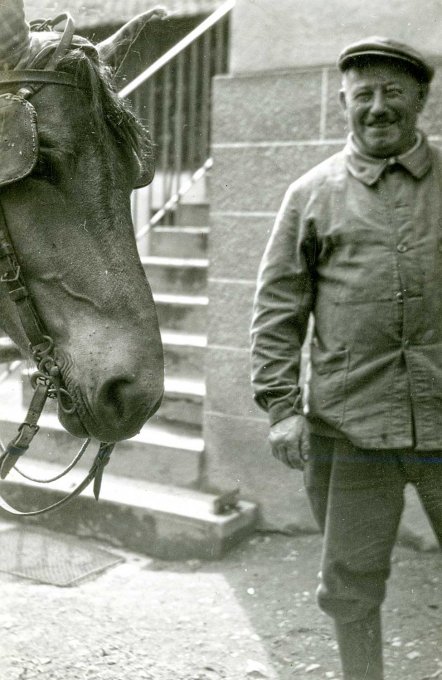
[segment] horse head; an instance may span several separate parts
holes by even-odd
[[[59,398],[59,418],[67,430],[77,436],[93,437],[105,442],[113,442],[133,436],[157,409],[162,398],[164,372],[161,340],[153,298],[138,255],[131,216],[130,197],[132,190],[151,181],[154,173],[152,143],[146,130],[116,93],[107,60],[115,66],[117,59],[146,21],[162,12],[153,11],[139,17],[103,43],[95,46],[85,39],[74,35],[60,51],[61,34],[48,23],[31,26],[29,48],[26,52],[26,62],[13,69],[0,71],[9,82],[0,79],[0,95],[7,93],[20,100],[24,97],[28,112],[16,132],[18,153],[24,153],[19,144],[30,144],[29,127],[34,129],[33,157],[25,171],[10,180],[0,168],[0,211],[34,309],[53,345],[53,360],[63,385],[63,394],[69,397],[69,407]],[[0,325],[25,352],[29,352],[29,339],[7,290],[0,283]],[[34,82],[31,74],[48,68],[49,63],[53,76]],[[20,123],[18,117],[6,123],[11,127]]]

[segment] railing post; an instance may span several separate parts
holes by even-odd
[[[182,167],[183,126],[183,113],[184,109],[183,105],[184,95],[184,53],[180,53],[177,58],[177,62],[175,98],[174,143],[174,169],[173,167],[174,176],[173,191],[176,192],[179,190]]]

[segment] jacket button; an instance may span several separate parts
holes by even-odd
[[[408,249],[408,247],[404,244],[399,244],[397,247],[397,251],[403,253],[407,251]]]
[[[397,294],[396,292],[396,298],[398,302],[403,302],[403,294],[402,292],[398,292]]]

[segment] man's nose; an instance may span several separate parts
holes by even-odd
[[[379,115],[385,112],[386,108],[386,102],[384,93],[380,90],[376,90],[373,94],[373,97],[370,108],[373,115]]]

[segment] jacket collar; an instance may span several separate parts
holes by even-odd
[[[370,186],[377,182],[386,168],[390,165],[398,163],[417,179],[421,179],[427,172],[431,166],[431,155],[427,139],[423,133],[418,132],[416,144],[408,151],[401,155],[387,158],[377,158],[366,155],[359,151],[351,134],[349,136],[344,151],[348,170],[355,178],[367,185]]]

